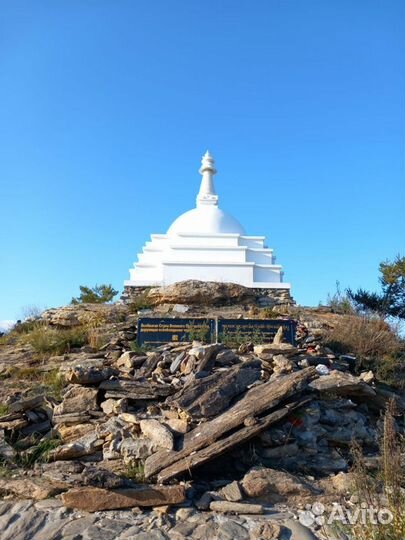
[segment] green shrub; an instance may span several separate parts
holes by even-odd
[[[210,340],[210,329],[208,325],[204,325],[198,326],[191,324],[186,327],[187,340],[191,342],[196,341],[203,343],[208,343]]]
[[[134,462],[127,465],[127,469],[124,473],[123,476],[124,476],[138,483],[145,483],[144,464],[141,460],[134,460]]]
[[[380,358],[364,359],[360,360],[358,364],[358,371],[372,370],[378,381],[386,384],[401,392],[405,391],[405,354],[398,353],[400,354],[385,355]]]
[[[260,344],[264,342],[264,338],[263,333],[259,329],[255,329],[252,333],[243,333],[239,328],[234,332],[223,332],[218,335],[218,342],[223,344],[228,347],[232,347],[234,348],[247,343]]]
[[[48,462],[51,451],[61,444],[61,439],[41,439],[40,442],[32,446],[26,450],[21,450],[18,443],[15,444],[14,447],[16,451],[16,456],[15,460],[17,465],[24,468],[31,468],[37,463],[44,463]]]
[[[138,341],[131,341],[130,344],[130,350],[137,353],[145,353],[151,350],[151,347],[147,345],[140,345],[136,342]]]
[[[5,404],[0,404],[0,417],[5,415],[7,414],[9,410],[9,406]]]
[[[347,292],[349,297],[360,310],[369,311],[377,313],[383,317],[396,317],[401,319],[405,319],[405,256],[398,255],[393,262],[386,261],[381,263],[379,267],[380,275],[379,279],[381,287],[381,292],[370,292],[363,289],[359,289],[355,292],[349,289]]]
[[[111,284],[104,284],[100,285],[96,285],[92,288],[85,286],[79,286],[81,292],[79,296],[72,298],[71,302],[72,304],[93,303],[107,303],[111,301],[119,292],[113,288]]]

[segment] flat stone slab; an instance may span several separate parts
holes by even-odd
[[[143,485],[136,488],[109,490],[99,488],[87,487],[72,489],[62,495],[62,500],[64,505],[69,508],[75,508],[84,511],[92,512],[106,510],[129,508],[140,506],[157,506],[175,504],[179,504],[185,500],[185,492],[184,487],[179,485],[171,486],[155,486]]]

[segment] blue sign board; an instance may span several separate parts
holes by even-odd
[[[255,343],[271,343],[276,333],[280,327],[283,327],[283,340],[295,346],[295,340],[296,322],[288,319],[276,319],[272,320],[266,319],[218,319],[218,324],[217,329],[219,342],[230,342],[234,341],[235,343],[251,341]]]
[[[251,341],[255,343],[271,343],[276,333],[281,326],[283,327],[283,340],[295,346],[296,321],[286,319],[240,319],[186,318],[139,318],[137,328],[137,344],[142,345],[157,346],[171,342],[180,343],[194,340],[208,342],[220,342],[237,344]]]
[[[205,342],[211,342],[214,331],[212,326],[214,321],[212,319],[190,318],[139,318],[137,326],[137,341],[139,345],[153,345],[158,346],[170,342],[176,342],[180,343],[195,340],[201,340]]]

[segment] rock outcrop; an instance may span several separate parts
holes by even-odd
[[[353,358],[335,353],[322,342],[323,325],[333,324],[327,313],[324,319],[299,324],[296,345],[285,343],[280,331],[272,343],[243,343],[231,348],[230,344],[167,343],[149,351],[134,347],[135,323],[132,314],[127,320],[108,324],[109,340],[97,350],[85,346],[48,361],[62,383],[58,394],[50,395],[46,386],[14,390],[5,400],[0,422],[0,460],[8,475],[0,480],[0,494],[41,501],[49,499],[62,508],[60,522],[61,538],[72,538],[80,528],[80,512],[93,512],[85,528],[91,539],[91,528],[106,518],[106,513],[141,507],[130,514],[133,521],[139,513],[139,526],[119,516],[125,524],[110,538],[125,538],[125,534],[150,534],[149,538],[202,538],[202,534],[227,538],[278,538],[289,525],[290,514],[268,528],[258,518],[268,507],[298,509],[317,500],[346,496],[351,484],[351,447],[353,439],[366,450],[370,461],[377,460],[380,416],[387,403],[394,398],[399,412],[405,410],[403,400],[393,389],[380,385],[376,376],[368,371],[359,376],[353,369]],[[54,534],[46,517],[36,523],[38,509],[27,503],[27,515],[43,534]],[[174,517],[164,518],[170,506],[179,506]],[[11,509],[7,499],[0,511],[9,516]],[[240,290],[232,289],[236,299],[246,298]],[[160,529],[145,520],[152,514]],[[398,417],[396,429],[404,431],[402,418]],[[55,317],[51,323],[58,326],[63,318]],[[210,512],[203,522],[201,511]],[[12,538],[6,526],[4,538]],[[27,523],[24,534],[32,533]],[[41,371],[48,367],[40,362]]]

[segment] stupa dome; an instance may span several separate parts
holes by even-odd
[[[171,236],[178,234],[218,234],[231,233],[243,235],[245,234],[243,227],[234,217],[220,209],[215,205],[204,205],[186,212],[177,218],[168,229],[167,234]]]

